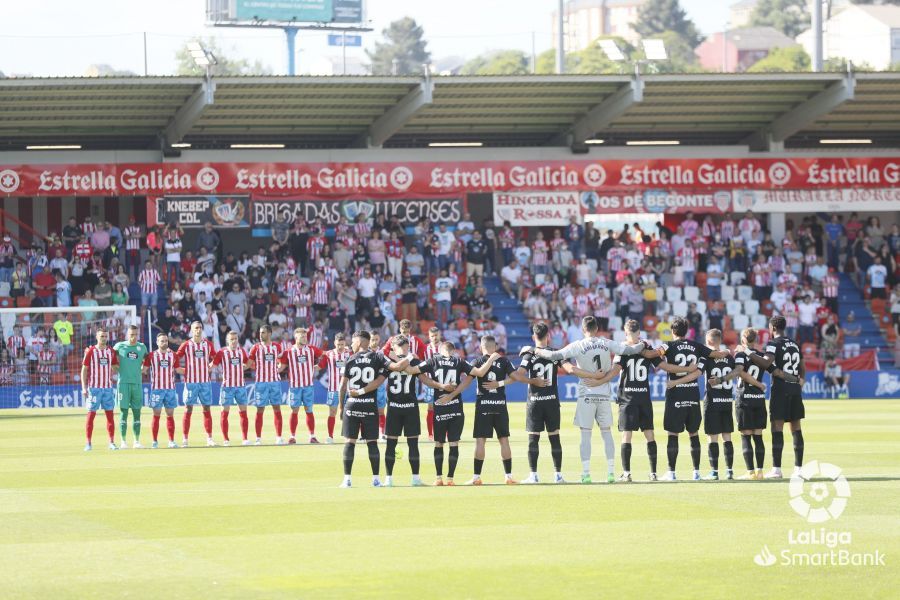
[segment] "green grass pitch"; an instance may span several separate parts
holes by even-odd
[[[402,488],[371,489],[368,460],[362,447],[357,453],[353,489],[341,491],[341,445],[204,448],[201,415],[194,416],[192,449],[107,451],[103,415],[98,416],[92,453],[83,452],[83,413],[63,410],[7,411],[0,413],[0,596],[7,598],[214,598],[399,597],[479,598],[494,597],[737,598],[749,593],[771,598],[896,598],[900,575],[900,400],[807,402],[806,459],[836,464],[849,480],[852,494],[840,519],[811,526],[790,508],[788,482],[646,482],[647,462],[643,439],[636,435],[632,462],[636,483],[620,484],[408,488],[409,469],[405,454],[394,473]],[[827,547],[789,545],[788,534],[822,530],[851,532],[853,543],[835,549],[886,554],[885,567],[755,565],[753,558],[765,546],[776,556],[785,548],[803,552],[827,552]],[[563,418],[564,475],[573,482],[579,475],[578,436],[570,421],[575,406],[566,403]],[[523,404],[511,405],[515,476],[527,476]],[[489,442],[484,476],[487,483],[503,481],[498,446]],[[471,477],[473,442],[465,438],[456,478],[461,483]],[[429,484],[433,477],[432,446],[422,443],[422,476]],[[604,474],[603,444],[594,432],[594,478]],[[548,444],[542,439],[540,472],[545,482],[553,475]],[[690,459],[686,437],[682,436],[678,476],[689,477]],[[792,464],[791,435],[786,434],[785,464]],[[149,413],[145,410],[143,442],[149,446]],[[736,473],[743,473],[739,439],[736,445]],[[660,471],[665,469],[665,441],[659,447]],[[471,432],[472,406],[467,406],[467,433]],[[271,441],[271,417],[267,414],[265,435]],[[326,414],[317,406],[320,431]],[[703,472],[708,469],[703,435]],[[231,431],[240,429],[233,413]],[[655,404],[659,423],[663,405]]]

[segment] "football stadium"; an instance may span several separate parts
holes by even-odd
[[[345,0],[163,2],[142,12],[104,0],[86,0],[83,10],[52,0],[55,17],[80,33],[40,33],[38,7],[18,7],[0,28],[0,524],[5,598],[559,597],[720,598],[753,591],[777,598],[896,597],[900,540],[900,91],[900,5],[895,2],[792,1],[590,0],[460,3],[460,13],[483,11],[481,24],[436,3]],[[511,34],[535,21],[547,31]],[[142,14],[146,25],[123,25]]]

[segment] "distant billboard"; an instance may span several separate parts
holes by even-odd
[[[214,23],[256,23],[260,22],[283,23],[342,23],[357,24],[363,21],[363,0],[207,0],[207,19]]]

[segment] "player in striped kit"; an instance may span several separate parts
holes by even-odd
[[[109,337],[107,331],[101,327],[96,332],[96,344],[87,348],[82,363],[81,374],[82,392],[88,411],[86,426],[86,442],[85,451],[92,450],[92,437],[94,420],[96,416],[96,412],[102,408],[106,416],[110,450],[117,450],[114,440],[115,427],[114,420],[115,397],[112,376],[118,365],[117,355],[108,344]]]
[[[305,410],[307,427],[309,432],[309,443],[314,444],[319,443],[315,435],[315,418],[313,413],[314,393],[314,379],[316,364],[323,355],[321,349],[315,346],[309,345],[307,340],[308,330],[302,327],[294,329],[294,345],[280,355],[280,371],[287,370],[289,383],[288,398],[289,404],[292,410],[290,422],[291,435],[288,444],[296,444],[296,432],[299,421],[299,411],[302,406]]]
[[[212,436],[211,393],[211,387],[209,373],[209,360],[214,352],[213,344],[203,336],[203,326],[201,322],[195,321],[190,325],[191,337],[181,345],[176,354],[176,359],[180,366],[175,370],[182,375],[185,385],[184,395],[183,399],[186,411],[183,420],[183,436],[182,447],[187,447],[193,409],[195,405],[202,405],[204,426],[207,436],[207,446],[215,446]]]
[[[262,325],[258,330],[259,342],[253,345],[249,352],[250,368],[255,370],[255,382],[254,391],[251,403],[256,406],[255,425],[256,439],[254,445],[261,445],[261,437],[264,411],[267,406],[272,406],[274,424],[276,436],[275,445],[285,444],[282,436],[283,424],[281,405],[283,403],[278,361],[282,353],[280,345],[271,341],[271,328],[267,325]]]
[[[346,337],[344,333],[336,333],[334,340],[334,348],[324,353],[320,359],[317,366],[321,369],[328,371],[328,382],[326,404],[329,409],[328,424],[328,436],[326,440],[328,444],[333,444],[334,430],[339,401],[339,385],[344,366],[351,353],[346,343]]]
[[[150,373],[151,386],[150,399],[150,406],[153,411],[152,430],[152,448],[158,448],[158,435],[162,409],[166,409],[166,427],[169,440],[167,448],[177,448],[174,438],[175,432],[174,410],[177,406],[178,400],[175,388],[175,369],[176,363],[175,354],[169,347],[169,339],[166,333],[158,333],[157,338],[157,349],[144,358],[142,370],[144,374]]]
[[[220,424],[223,437],[223,446],[230,446],[229,431],[229,412],[231,406],[237,405],[240,413],[240,424],[242,436],[242,445],[249,445],[247,408],[248,398],[244,375],[250,361],[250,357],[244,349],[239,346],[237,332],[230,330],[226,337],[226,347],[219,350],[215,355],[210,364],[210,368],[219,367],[222,372],[222,385],[220,393],[220,403],[222,410],[220,417]]]
[[[433,430],[434,428],[434,404],[435,394],[433,388],[425,387],[423,394],[423,400],[427,405],[426,424],[430,442],[434,440]],[[440,354],[440,347],[443,341],[441,331],[436,327],[431,327],[428,332],[429,338],[429,342],[424,349],[424,360],[428,360],[434,356]]]

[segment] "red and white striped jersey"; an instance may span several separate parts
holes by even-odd
[[[93,254],[93,250],[89,242],[79,242],[74,248],[74,255],[79,259],[85,264],[89,262]]]
[[[125,228],[124,234],[126,238],[126,250],[140,250],[141,229],[140,226],[134,225]]]
[[[323,279],[315,279],[312,284],[313,300],[314,304],[324,305],[328,304],[328,295],[330,287],[327,281]]]
[[[329,286],[329,289],[333,289],[335,284],[339,278],[339,274],[338,270],[334,266],[330,264],[326,264],[322,269],[325,279]]]
[[[18,354],[18,350],[26,348],[26,342],[24,336],[19,335],[19,336],[14,335],[8,337],[7,342],[7,348],[11,357],[16,357]]]
[[[556,253],[560,252],[563,248],[567,246],[567,243],[565,239],[561,237],[557,238],[552,238],[549,243],[550,248],[552,253]]]
[[[214,365],[220,367],[222,372],[222,385],[225,387],[243,387],[245,383],[244,378],[245,366],[250,358],[248,354],[244,349],[239,347],[233,351],[227,347],[221,349],[217,352],[213,361]],[[277,379],[265,381],[276,381]],[[257,381],[263,381],[258,378]]]
[[[313,380],[315,371],[315,367],[319,358],[324,353],[317,347],[308,344],[303,346],[293,346],[281,355],[280,362],[288,366],[289,380],[290,387],[295,388],[307,387],[313,385]]]
[[[176,360],[175,353],[169,349],[164,352],[157,349],[145,357],[143,364],[151,369],[150,376],[151,386],[153,390],[171,389],[175,389],[175,374]]]
[[[161,279],[158,270],[150,268],[152,269],[143,269],[139,274],[138,280],[139,280],[141,291],[144,294],[156,294],[158,285]]]
[[[770,279],[769,271],[767,263],[757,263],[753,265],[753,285],[759,287],[765,287],[769,285]]]
[[[623,269],[626,255],[625,249],[617,246],[616,247],[610,248],[607,254],[607,259],[609,263],[609,267],[611,271],[619,271]]]
[[[371,232],[371,226],[365,221],[358,223],[354,223],[353,230],[357,238],[364,239],[369,239]]]
[[[440,353],[439,349],[440,341],[437,345],[430,342],[425,346],[424,353],[424,360],[427,360]]]
[[[591,309],[591,302],[589,296],[586,294],[580,294],[575,296],[574,302],[575,314],[581,318],[587,316]]]
[[[250,347],[249,358],[255,362],[256,382],[275,382],[280,381],[278,369],[278,362],[282,352],[279,344],[275,343],[266,344],[259,342]]]
[[[12,364],[5,363],[7,364],[0,364],[0,383],[5,385],[12,384],[13,378],[14,368]]]
[[[300,280],[295,277],[290,277],[285,283],[285,292],[288,297],[292,302],[300,295],[303,284]]]
[[[97,225],[92,222],[83,222],[81,225],[82,232],[88,237],[97,229]]]
[[[318,259],[326,242],[324,237],[320,235],[316,236],[311,236],[307,241],[307,250],[310,260],[314,261]]]
[[[408,335],[407,337],[409,341],[409,349],[410,353],[421,360],[428,358],[431,356],[426,356],[427,348],[426,343],[418,337],[414,335]],[[393,338],[389,338],[381,349],[381,353],[386,355],[390,353],[392,349],[392,344]]]
[[[836,298],[838,295],[839,279],[834,275],[830,273],[823,278],[822,283],[823,296],[827,298]]]
[[[38,355],[39,364],[38,365],[38,372],[41,373],[46,374],[50,373],[57,354],[53,351],[45,348]]]
[[[37,335],[32,338],[30,343],[31,351],[35,356],[39,355],[47,341],[45,337],[41,335]]]
[[[340,380],[344,370],[345,363],[351,355],[350,348],[345,348],[341,353],[335,349],[329,350],[323,354],[318,363],[318,367],[327,370],[328,376],[328,392],[335,392],[339,391]]]
[[[324,339],[324,335],[322,330],[313,326],[309,326],[307,335],[308,339],[308,344],[315,347],[319,348],[323,345]]]
[[[88,367],[88,388],[112,388],[112,367],[118,364],[118,356],[109,345],[101,350],[96,344],[86,349],[82,365]]]
[[[188,340],[182,343],[176,354],[176,358],[181,365],[185,368],[184,383],[207,383],[210,381],[209,372],[209,361],[213,357],[214,349],[212,343],[208,340],[203,339],[200,343],[196,343],[192,340]]]
[[[311,295],[307,293],[299,293],[294,297],[294,301],[296,308],[296,317],[303,319],[307,319],[309,312],[309,308],[311,301]]]
[[[684,270],[690,271],[695,270],[696,260],[696,250],[692,247],[685,246],[678,251],[678,255],[681,260],[681,264]]]
[[[734,236],[735,224],[733,221],[726,219],[721,223],[720,227],[721,237],[724,243],[728,243]]]
[[[515,231],[512,229],[502,229],[498,234],[499,239],[501,248],[508,249],[512,249],[515,245]]]

